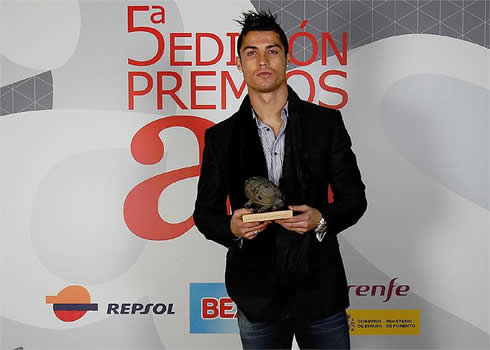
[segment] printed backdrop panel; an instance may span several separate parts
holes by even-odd
[[[472,349],[489,348],[489,254],[490,204],[489,163],[490,69],[489,37],[490,1],[399,0],[387,1],[327,0],[275,1],[219,0],[155,1],[30,1],[0,0],[0,155],[3,165],[0,175],[0,277],[0,349],[143,349],[240,348],[235,305],[224,288],[225,249],[206,239],[196,230],[192,217],[206,129],[232,115],[247,92],[241,73],[236,68],[236,42],[240,28],[234,20],[245,10],[271,10],[288,35],[293,60],[287,72],[288,82],[305,100],[342,111],[367,189],[368,210],[360,222],[338,236],[349,282],[350,307],[348,314],[353,349],[457,348]]]

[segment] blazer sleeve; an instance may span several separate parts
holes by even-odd
[[[334,197],[333,203],[327,204],[321,209],[323,215],[327,223],[327,236],[337,234],[356,223],[362,216],[367,208],[367,202],[365,194],[365,186],[361,179],[361,175],[356,161],[356,157],[351,149],[352,143],[344,124],[340,111],[337,110],[334,115],[330,136],[331,142],[329,154],[329,160],[328,173],[332,190]]]
[[[205,144],[201,167],[201,171],[198,183],[197,197],[195,203],[195,209],[193,214],[194,222],[199,231],[208,239],[212,240],[226,247],[232,246],[235,236],[231,231],[230,223],[231,217],[227,212],[226,202],[227,194],[224,173],[223,155],[218,140],[216,133],[212,134],[212,129],[207,129],[205,133]]]

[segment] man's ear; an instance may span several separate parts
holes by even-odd
[[[239,56],[236,56],[236,60],[237,64],[236,62],[237,67],[240,72],[242,71],[242,68],[240,58]]]
[[[290,63],[290,53],[289,51],[286,55],[286,65],[287,67]]]

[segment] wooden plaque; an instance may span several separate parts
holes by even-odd
[[[265,221],[279,219],[285,219],[290,218],[294,215],[292,210],[282,210],[280,211],[276,211],[260,213],[250,214],[246,214],[242,216],[243,222],[246,223],[252,222]]]

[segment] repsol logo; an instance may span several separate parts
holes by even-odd
[[[166,315],[171,315],[175,314],[174,307],[173,303],[166,304],[160,303],[155,304],[151,303],[146,304],[136,303],[124,303],[120,304],[114,303],[109,303],[107,307],[107,314],[118,314],[122,315],[137,314],[146,314],[151,313],[159,315],[168,314]]]

